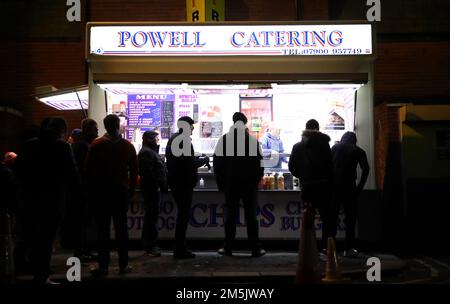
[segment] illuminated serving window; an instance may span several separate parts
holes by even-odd
[[[300,140],[306,121],[313,118],[319,121],[322,131],[331,137],[330,146],[339,140],[344,132],[354,130],[355,95],[361,84],[283,84],[197,85],[185,84],[99,84],[108,94],[108,113],[117,113],[122,120],[122,134],[135,145],[136,149],[140,150],[142,133],[148,130],[157,130],[161,135],[161,146],[160,153],[164,154],[167,140],[176,131],[176,122],[179,117],[187,115],[193,118],[195,122],[192,138],[195,152],[212,155],[218,139],[232,127],[232,114],[237,111],[245,113],[248,118],[247,128],[262,144],[262,149],[265,156],[280,152],[283,156],[288,157],[294,144]],[[268,144],[268,138],[273,138],[282,143],[283,151]],[[287,163],[280,163],[281,168],[287,168]]]

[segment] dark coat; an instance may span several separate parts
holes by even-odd
[[[331,154],[331,150],[329,144],[330,138],[329,136],[318,131],[309,130],[305,130],[302,135],[302,140],[293,146],[289,162],[289,170],[295,177],[299,178],[301,187],[312,184],[328,183],[332,183],[332,171],[333,167]]]
[[[0,201],[0,208],[5,208],[9,209],[14,208],[15,210],[15,184],[13,176],[13,172],[3,163],[0,163],[0,196],[1,194]]]
[[[85,176],[85,163],[89,148],[89,143],[83,139],[77,142],[76,142],[71,145],[75,161],[78,169],[82,178],[86,177]]]
[[[54,139],[50,134],[44,134],[39,138],[33,138],[25,143],[22,150],[18,155],[16,160],[15,169],[24,198],[25,208],[33,212],[38,212],[42,214],[57,214],[61,215],[64,209],[66,200],[68,196],[79,196],[80,180],[70,145],[66,142],[60,139]]]
[[[365,151],[356,145],[356,135],[352,132],[347,132],[341,137],[341,142],[333,146],[331,150],[333,159],[334,171],[334,183],[337,185],[350,184],[354,184],[357,177],[357,166],[359,165],[362,171],[360,182],[358,184],[357,189],[362,190],[369,174],[369,165]]]
[[[192,144],[190,144],[190,155],[175,156],[172,150],[172,144],[175,139],[182,135],[179,131],[170,137],[166,147],[166,160],[168,175],[167,177],[169,186],[172,190],[183,189],[193,189],[196,185],[198,176],[197,169],[210,161],[207,157],[194,157],[194,150]],[[183,150],[183,140],[179,144],[179,148]]]
[[[159,188],[163,191],[165,191],[167,187],[167,179],[166,168],[164,163],[160,156],[155,150],[157,150],[146,146],[143,146],[139,152],[138,157],[139,170],[139,174],[141,178],[141,186],[140,184],[141,191],[153,191]]]
[[[256,187],[258,184],[264,173],[264,169],[261,165],[262,155],[259,142],[252,136],[245,132],[245,152],[243,156],[238,156],[237,142],[238,138],[237,134],[238,129],[233,126],[229,133],[226,134],[221,137],[216,147],[213,163],[216,181],[220,190],[226,190],[238,185],[246,187]],[[235,143],[234,144],[233,155],[227,155],[227,141]],[[232,132],[234,133],[234,138],[231,138]],[[226,140],[231,137],[230,141]]]

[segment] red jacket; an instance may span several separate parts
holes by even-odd
[[[138,174],[137,155],[135,148],[130,142],[122,138],[113,140],[107,133],[105,135],[97,139],[92,143],[87,156],[86,163],[86,170],[89,184],[92,188],[96,185],[103,185],[109,187],[122,187],[134,191]]]

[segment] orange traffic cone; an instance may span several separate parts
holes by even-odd
[[[301,236],[299,248],[298,263],[295,281],[296,284],[307,283],[320,283],[320,279],[321,275],[319,267],[319,261],[318,256],[317,243],[315,235],[313,215],[313,207],[308,203],[304,211],[301,229]]]
[[[348,278],[344,278],[341,273],[339,268],[336,254],[336,250],[335,241],[333,237],[329,237],[327,240],[327,256],[326,271],[325,278],[321,279],[323,280],[321,281],[331,283],[338,282],[348,280]]]

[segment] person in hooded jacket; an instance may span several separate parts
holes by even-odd
[[[335,212],[336,223],[340,205],[344,208],[345,220],[345,226],[346,232],[344,256],[353,257],[358,256],[358,251],[354,248],[355,238],[356,213],[357,209],[357,196],[363,189],[368,177],[369,171],[369,165],[365,151],[356,145],[357,140],[355,132],[347,132],[343,134],[340,142],[332,147],[331,151],[332,153],[334,169],[333,171],[334,179],[334,197],[336,209]],[[361,169],[361,177],[358,184],[356,184],[357,176],[357,169],[358,165]],[[336,234],[336,226],[333,233]]]
[[[328,237],[333,236],[332,230],[335,225],[333,225],[332,190],[333,166],[330,145],[329,146],[330,137],[324,134],[319,131],[319,124],[316,120],[312,119],[306,123],[306,128],[303,132],[302,136],[302,140],[294,145],[291,154],[288,165],[290,171],[295,177],[299,178],[302,199],[303,203],[311,204],[314,209],[318,209],[322,222],[322,237],[323,249],[327,248],[327,241]]]

